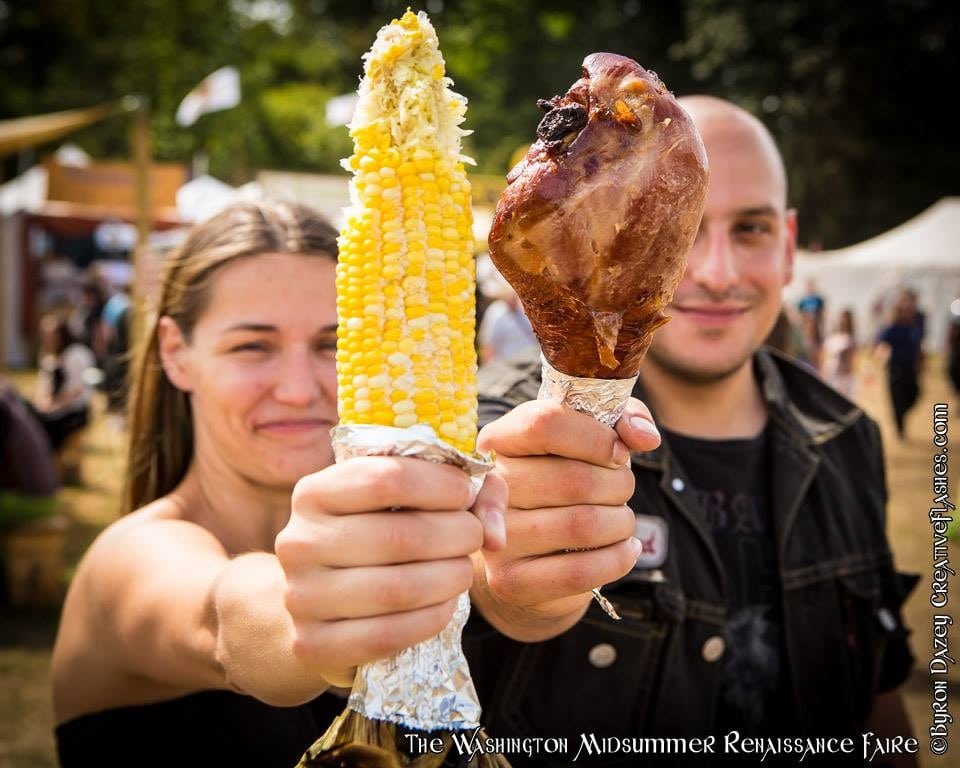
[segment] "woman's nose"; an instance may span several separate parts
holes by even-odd
[[[312,404],[319,396],[320,388],[312,358],[308,350],[292,350],[284,355],[278,382],[274,390],[274,395],[277,400],[286,404],[302,406]]]

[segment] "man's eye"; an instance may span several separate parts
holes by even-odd
[[[734,234],[755,235],[768,234],[772,232],[772,227],[770,223],[765,221],[744,221],[735,223],[734,230]]]

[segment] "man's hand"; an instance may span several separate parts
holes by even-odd
[[[503,633],[518,640],[536,641],[555,636],[576,623],[587,609],[593,588],[617,580],[630,571],[642,549],[634,536],[634,514],[626,505],[634,490],[634,478],[629,465],[629,450],[647,451],[657,447],[660,439],[646,406],[632,397],[615,431],[590,417],[552,402],[531,400],[481,430],[477,448],[496,452],[497,473],[508,483],[509,500],[506,518],[506,547],[494,552],[488,547],[473,556],[475,576],[471,597],[478,610]]]

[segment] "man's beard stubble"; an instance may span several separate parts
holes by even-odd
[[[664,350],[660,349],[656,337],[646,353],[646,361],[655,365],[670,377],[695,385],[711,385],[725,380],[741,370],[744,364],[751,360],[757,348],[749,349],[728,364],[718,369],[704,369],[671,355]],[[674,303],[697,303],[704,304],[734,301],[747,305],[755,305],[759,300],[759,295],[753,291],[736,288],[721,292],[715,292],[699,285],[695,291],[674,298]]]
[[[656,366],[664,373],[673,378],[695,385],[712,385],[725,380],[737,373],[746,364],[752,359],[754,350],[750,349],[721,368],[711,369],[705,369],[697,366],[695,362],[690,362],[676,357],[659,348],[655,340],[647,352],[644,364]],[[643,367],[641,365],[641,377]]]

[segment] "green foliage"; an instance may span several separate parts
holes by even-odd
[[[323,108],[328,99],[336,94],[320,86],[307,83],[293,83],[264,91],[260,99],[264,124],[270,144],[271,155],[276,158],[273,167],[294,170],[300,170],[306,167],[328,172],[340,172],[339,159],[349,156],[353,149],[345,126],[332,127],[325,124]]]
[[[529,142],[540,116],[535,100],[563,92],[578,75],[581,58],[596,49],[620,52],[657,71],[676,93],[706,92],[733,100],[763,118],[781,144],[790,177],[792,201],[800,210],[801,238],[833,247],[853,242],[900,223],[945,194],[956,193],[960,161],[944,114],[958,79],[958,57],[948,52],[948,41],[958,39],[955,4],[930,0],[876,0],[872,3],[841,4],[824,0],[583,0],[426,0],[411,7],[431,12],[456,89],[470,99],[468,148],[483,173],[504,174],[515,151]],[[129,0],[123,4],[89,0],[0,1],[0,118],[92,105],[131,93],[146,95],[151,106],[155,157],[187,163],[196,151],[209,154],[211,173],[234,183],[246,181],[260,168],[334,172],[351,148],[345,130],[324,124],[326,99],[355,89],[362,70],[361,58],[381,25],[404,12],[409,0]],[[244,101],[236,109],[205,115],[188,130],[175,125],[173,115],[182,97],[210,72],[228,63],[240,69]],[[129,151],[126,120],[114,118],[79,133],[73,138],[95,156],[123,156]],[[3,170],[8,176],[17,168],[15,157]]]

